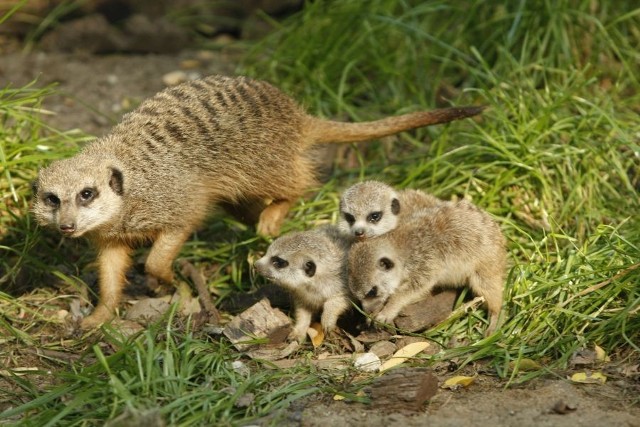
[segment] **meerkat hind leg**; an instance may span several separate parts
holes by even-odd
[[[130,255],[132,250],[129,246],[122,244],[112,244],[101,248],[98,258],[99,270],[99,286],[100,292],[98,304],[92,313],[82,321],[80,325],[82,329],[91,329],[113,318],[116,310],[121,299],[122,291],[126,282],[126,272],[131,263]]]
[[[280,228],[292,204],[291,200],[275,200],[265,208],[260,215],[259,222],[257,226],[257,230],[259,234],[267,236],[276,236],[280,233]]]
[[[475,294],[484,298],[486,303],[489,319],[489,324],[486,330],[484,336],[490,336],[497,328],[502,305],[502,278],[482,277],[476,274],[469,279],[469,286]]]

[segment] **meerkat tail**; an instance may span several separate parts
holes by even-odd
[[[449,122],[474,116],[479,114],[487,107],[483,106],[465,106],[438,109],[401,115],[368,122],[352,123],[339,122],[320,119],[314,117],[309,129],[312,143],[343,143],[364,141],[391,135],[406,130]]]

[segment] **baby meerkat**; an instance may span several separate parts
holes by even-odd
[[[502,295],[506,273],[506,257],[505,240],[499,227],[486,212],[482,211],[466,200],[456,202],[444,202],[428,211],[426,215],[417,215],[386,234],[354,243],[349,253],[348,270],[348,281],[350,289],[354,296],[361,301],[364,311],[381,323],[390,324],[404,307],[427,297],[435,286],[459,287],[468,285],[474,294],[484,297],[489,311],[489,325],[484,335],[490,335],[496,329],[503,299]]]
[[[257,220],[258,233],[276,236],[290,206],[311,187],[317,184],[316,170],[321,159],[314,153],[318,145],[331,142],[345,143],[373,139],[418,127],[447,122],[479,114],[482,107],[452,108],[413,113],[364,123],[343,123],[317,118],[308,114],[289,97],[268,83],[243,77],[210,76],[165,89],[142,103],[106,135],[89,144],[71,158],[54,162],[40,171],[34,186],[33,212],[39,224],[56,228],[65,236],[75,238],[86,235],[98,248],[100,299],[95,311],[81,323],[81,328],[92,328],[111,318],[119,304],[132,249],[142,242],[153,242],[145,267],[151,282],[158,280],[171,284],[173,278],[172,264],[183,244],[215,205],[221,205],[246,221]]]
[[[342,232],[359,240],[384,234],[394,229],[400,224],[407,221],[410,216],[417,212],[432,208],[443,202],[434,196],[418,190],[408,189],[397,191],[392,187],[379,181],[364,181],[349,187],[341,196],[340,205],[339,226]]]
[[[350,296],[346,281],[346,260],[349,243],[334,226],[324,226],[309,231],[289,233],[276,239],[269,247],[265,255],[255,262],[254,266],[259,273],[292,294],[296,323],[288,339],[300,341],[304,340],[314,314],[321,312],[321,324],[325,332],[329,332],[335,328],[339,317],[351,307]]]

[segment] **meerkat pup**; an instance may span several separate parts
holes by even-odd
[[[489,311],[489,324],[484,335],[490,335],[496,329],[502,304],[502,297],[506,271],[506,257],[505,240],[499,227],[486,212],[482,211],[466,200],[456,202],[444,202],[429,210],[427,215],[416,215],[386,234],[354,243],[350,250],[348,264],[348,284],[353,295],[361,301],[363,310],[380,323],[390,324],[404,307],[425,298],[435,286],[459,287],[468,285],[474,294],[484,297]]]
[[[408,189],[397,191],[392,187],[379,181],[364,181],[351,186],[342,194],[339,206],[340,211],[339,218],[339,226],[342,232],[359,240],[381,235],[393,230],[400,224],[407,221],[409,216],[438,205],[443,202],[434,196],[418,190]]]
[[[54,162],[40,171],[34,186],[33,212],[39,224],[56,228],[65,236],[74,238],[85,236],[94,242],[98,250],[100,297],[94,312],[82,321],[81,328],[92,328],[111,318],[119,304],[132,248],[143,242],[153,242],[145,267],[150,281],[173,282],[172,263],[186,240],[201,223],[214,205],[223,205],[239,217],[258,221],[257,229],[260,234],[276,235],[291,205],[309,188],[317,184],[316,168],[320,160],[314,154],[315,145],[333,142],[352,142],[373,139],[410,129],[472,116],[481,112],[481,107],[453,108],[408,114],[365,123],[341,123],[317,118],[307,114],[289,97],[268,83],[243,77],[211,76],[166,89],[140,104],[106,135],[89,144],[71,158]]]
[[[346,281],[346,262],[349,243],[334,226],[326,226],[307,231],[290,233],[276,239],[269,247],[265,255],[255,262],[254,266],[259,273],[286,290],[292,295],[296,322],[289,339],[300,342],[304,341],[313,316],[321,312],[321,324],[325,332],[329,332],[335,328],[339,317],[351,307],[350,296]]]

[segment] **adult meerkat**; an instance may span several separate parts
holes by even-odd
[[[269,247],[265,255],[254,263],[256,270],[268,279],[286,290],[292,295],[296,322],[289,339],[303,342],[314,314],[321,312],[321,324],[325,332],[329,332],[335,328],[339,317],[351,307],[350,296],[346,281],[346,261],[349,244],[335,226],[326,226],[311,230],[286,234],[276,239]]]
[[[211,76],[165,89],[142,103],[107,134],[88,145],[71,158],[54,162],[40,171],[34,186],[35,196],[33,211],[40,225],[56,227],[66,237],[87,236],[98,248],[100,296],[99,303],[92,314],[83,320],[81,328],[92,328],[111,318],[120,301],[132,248],[142,242],[153,241],[145,266],[150,279],[171,283],[173,279],[172,263],[183,244],[215,204],[223,204],[240,216],[258,220],[257,231],[267,235],[276,235],[289,208],[308,188],[316,184],[314,145],[332,142],[352,142],[373,139],[405,130],[468,117],[482,112],[482,107],[451,108],[403,115],[366,123],[342,123],[325,120],[308,115],[290,98],[268,83],[243,77]]]
[[[409,189],[398,191],[386,184],[378,181],[365,181],[353,185],[343,192],[340,202],[339,226],[342,232],[359,240],[384,234],[394,229],[400,224],[407,221],[410,216],[438,205],[443,202],[434,196],[419,190]]]
[[[505,240],[499,227],[486,212],[482,211],[466,200],[456,202],[443,202],[423,215],[416,215],[386,234],[354,243],[349,253],[348,270],[348,283],[353,295],[361,301],[364,311],[372,315],[375,321],[389,325],[404,307],[427,297],[436,285],[459,287],[468,285],[474,294],[484,297],[489,310],[489,325],[485,334],[490,335],[497,326],[503,300],[502,296],[506,272],[506,257]]]

